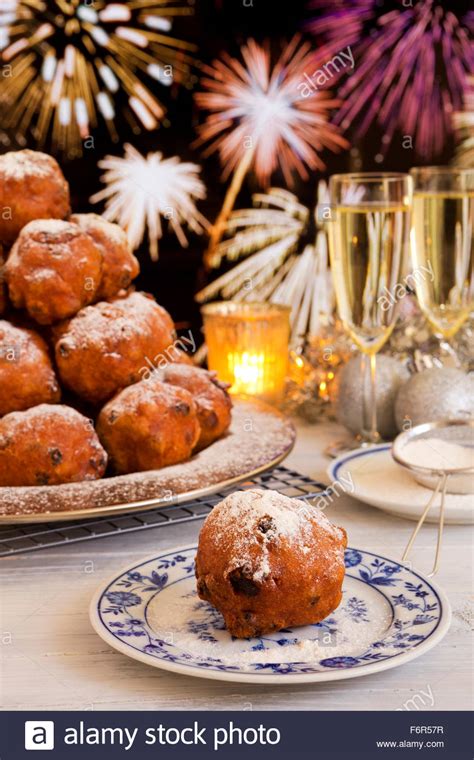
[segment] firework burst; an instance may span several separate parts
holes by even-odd
[[[269,47],[261,47],[252,39],[242,49],[243,62],[226,54],[209,66],[204,67],[205,77],[200,81],[205,91],[196,94],[196,100],[199,107],[208,112],[207,120],[199,129],[201,143],[209,143],[207,154],[218,150],[226,178],[235,171],[245,156],[251,155],[250,165],[261,185],[267,185],[271,175],[280,166],[287,183],[292,184],[292,172],[297,171],[303,179],[308,177],[307,169],[325,169],[319,154],[325,147],[337,151],[349,144],[328,121],[329,111],[340,103],[325,92],[317,92],[305,99],[298,88],[312,64],[311,46],[295,37],[272,68]]]
[[[473,65],[473,53],[470,35],[474,28],[474,14],[455,10],[464,4],[422,0],[406,6],[390,0],[356,0],[350,5],[339,0],[313,0],[309,5],[323,13],[309,23],[309,28],[324,44],[318,50],[318,60],[334,59],[338,52],[350,45],[355,61],[354,71],[345,78],[338,91],[343,103],[334,121],[344,129],[356,124],[356,138],[364,135],[372,122],[378,122],[384,131],[381,149],[383,155],[396,132],[413,139],[413,146],[421,157],[428,160],[441,153],[448,137],[453,131],[452,120],[453,112],[461,109],[468,82],[468,75]]]
[[[273,66],[268,45],[262,47],[251,39],[242,49],[242,61],[225,54],[210,66],[206,66],[201,84],[204,90],[195,95],[199,107],[209,114],[199,129],[199,144],[207,144],[205,156],[218,151],[225,179],[232,174],[232,179],[220,214],[213,227],[206,261],[210,260],[222,235],[225,222],[233,207],[244,178],[248,171],[253,170],[259,182],[265,187],[276,168],[280,168],[287,182],[291,187],[294,171],[304,178],[308,178],[308,169],[320,170],[325,167],[319,153],[326,148],[337,151],[348,146],[338,129],[328,121],[331,110],[340,103],[327,92],[312,92],[310,97],[303,97],[300,88],[313,61],[310,45],[295,37],[285,48],[279,59]]]
[[[11,67],[10,76],[4,75],[0,102],[5,114],[1,123],[5,131],[14,130],[20,139],[30,127],[39,145],[43,145],[50,134],[54,145],[71,157],[82,153],[82,143],[101,119],[105,122],[113,140],[117,139],[114,123],[118,103],[125,102],[124,112],[134,130],[155,128],[164,116],[165,109],[154,93],[156,84],[167,86],[185,81],[189,75],[193,46],[170,35],[173,18],[193,12],[185,0],[136,0],[129,2],[114,3],[98,0],[86,5],[79,0],[4,0],[0,15],[0,58],[4,69]]]
[[[279,188],[272,188],[266,193],[257,193],[252,196],[254,208],[235,210],[230,216],[225,227],[226,239],[217,246],[214,259],[210,262],[213,267],[219,267],[223,259],[234,261],[251,255],[258,251],[267,251],[270,246],[275,253],[281,252],[283,259],[292,251],[307,227],[310,210],[299,202],[294,194]]]
[[[315,245],[302,245],[302,238],[307,233],[310,216],[310,210],[301,204],[296,196],[284,189],[272,188],[266,193],[253,195],[253,208],[233,211],[225,226],[226,239],[217,246],[215,264],[223,259],[232,260],[243,259],[235,266],[197,294],[197,300],[202,303],[218,297],[238,301],[266,301],[291,305],[292,342],[294,346],[301,344],[307,334],[318,333],[321,315],[330,315],[334,307],[334,300],[328,264],[326,234],[318,230]],[[319,182],[319,203],[325,203],[327,196],[325,183]]]
[[[188,245],[184,230],[184,225],[197,234],[202,234],[208,226],[207,221],[197,209],[195,201],[204,198],[206,194],[205,187],[199,176],[200,167],[194,163],[181,162],[177,156],[165,159],[160,152],[149,153],[145,158],[132,145],[125,145],[125,157],[107,156],[98,163],[99,167],[106,170],[101,179],[106,184],[105,188],[91,197],[93,203],[105,200],[105,210],[103,216],[110,221],[117,222],[126,232],[132,248],[137,248],[143,239],[148,228],[151,259],[158,260],[158,242],[163,234],[161,218],[165,219],[183,247]]]

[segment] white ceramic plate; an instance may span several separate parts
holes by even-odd
[[[354,490],[350,495],[365,503],[379,508],[394,515],[412,520],[418,520],[432,493],[430,489],[421,485],[402,467],[395,462],[391,455],[391,444],[382,444],[366,449],[359,449],[345,453],[333,461],[327,470],[331,482],[341,481],[348,484],[345,492],[349,492],[349,485],[352,480]],[[456,494],[446,494],[445,524],[474,524],[474,495]],[[427,522],[438,522],[441,496],[439,494],[427,517]]]
[[[337,610],[320,624],[285,630],[259,638],[244,640],[233,639],[225,629],[221,614],[197,597],[194,573],[196,546],[173,550],[124,569],[97,590],[89,608],[92,626],[103,640],[123,654],[149,665],[185,675],[228,681],[278,684],[329,681],[366,675],[401,665],[425,653],[441,640],[449,628],[451,613],[448,600],[434,584],[412,570],[384,557],[357,549],[346,549],[346,572],[343,600]]]

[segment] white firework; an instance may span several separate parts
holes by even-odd
[[[139,246],[148,230],[151,259],[158,260],[158,242],[163,236],[162,217],[166,220],[183,247],[187,247],[188,243],[184,230],[184,224],[194,233],[201,234],[209,227],[208,222],[196,207],[196,201],[206,198],[206,188],[199,176],[200,168],[197,164],[180,161],[179,157],[163,158],[163,153],[155,152],[143,156],[131,144],[126,144],[124,157],[108,156],[98,162],[99,167],[106,170],[101,179],[107,186],[90,198],[93,203],[106,200],[103,216],[110,221],[117,222],[126,232],[130,244],[134,249]]]
[[[253,195],[254,208],[234,211],[226,224],[227,238],[217,247],[213,264],[219,264],[223,258],[230,260],[243,259],[234,267],[197,294],[197,301],[204,302],[219,297],[236,301],[251,301],[258,300],[291,305],[292,346],[297,346],[304,342],[305,336],[318,333],[322,318],[330,315],[334,308],[334,298],[328,263],[326,233],[321,229],[317,230],[315,243],[302,247],[302,239],[307,231],[310,214],[309,209],[302,205],[294,194],[280,188],[271,188],[268,193]],[[327,203],[327,190],[324,182],[320,182],[318,189],[318,206],[315,210],[316,228],[321,228],[318,210]]]
[[[272,187],[268,193],[256,193],[251,197],[255,208],[234,210],[225,226],[227,238],[217,246],[209,262],[212,267],[219,267],[223,259],[235,260],[259,251],[266,251],[270,245],[272,251],[280,250],[284,259],[295,246],[308,223],[309,212],[290,191]]]

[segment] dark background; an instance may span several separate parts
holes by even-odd
[[[199,65],[191,87],[172,87],[170,91],[157,84],[157,94],[169,109],[164,124],[153,132],[134,134],[118,106],[116,124],[120,141],[114,144],[104,126],[94,131],[95,149],[85,150],[82,159],[68,161],[57,155],[71,187],[72,203],[74,211],[101,210],[100,206],[91,207],[87,199],[104,185],[99,182],[100,171],[96,164],[105,154],[122,155],[124,142],[130,142],[143,153],[159,150],[167,157],[172,155],[201,164],[203,179],[207,187],[207,199],[199,204],[199,208],[211,222],[216,218],[225,193],[218,157],[203,158],[198,148],[192,145],[196,137],[195,127],[201,118],[193,101],[193,91],[199,86]],[[300,0],[195,0],[195,15],[188,18],[176,19],[173,23],[173,34],[196,44],[198,48],[197,59],[202,62],[210,62],[224,50],[237,56],[241,46],[251,37],[259,41],[270,40],[277,55],[282,42],[290,40],[294,33],[300,32],[317,46],[318,40],[304,32],[305,21],[315,17],[317,11],[308,9],[308,2]],[[186,233],[190,247],[182,249],[174,236],[167,233],[165,223],[165,233],[159,244],[160,259],[153,263],[148,256],[148,243],[146,239],[137,252],[142,270],[136,286],[154,294],[159,302],[163,304],[182,328],[199,327],[199,308],[194,301],[194,293],[216,274],[206,274],[202,265],[202,257],[208,239]],[[315,172],[307,183],[297,178],[293,189],[303,203],[314,203],[318,179],[338,171],[361,170],[406,170],[419,162],[413,152],[401,147],[401,135],[396,136],[382,164],[374,161],[381,138],[375,126],[362,141],[356,141],[350,129],[345,134],[353,148],[336,155],[327,150],[321,155],[327,167],[325,173]],[[253,177],[247,176],[236,204],[241,207],[249,206],[252,192],[259,189]],[[380,14],[400,5],[392,0],[380,0]],[[454,146],[448,143],[444,155],[437,158],[438,164],[450,161]],[[443,6],[469,9],[469,3],[453,1]],[[284,186],[283,178],[276,172],[272,178],[272,184]],[[27,147],[35,147],[34,141],[29,141]]]

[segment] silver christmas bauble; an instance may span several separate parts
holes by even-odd
[[[394,406],[396,394],[400,387],[409,377],[409,372],[406,366],[399,361],[389,356],[379,354],[376,359],[376,388],[377,422],[378,431],[384,439],[391,439],[397,433],[394,414]],[[363,422],[363,404],[364,378],[361,354],[351,358],[341,371],[339,377],[336,411],[338,421],[355,434],[359,434],[362,430]]]
[[[395,404],[395,416],[398,429],[403,430],[419,424],[446,419],[468,419],[474,416],[474,377],[458,369],[445,367],[429,369],[413,375],[407,383],[398,392]]]

